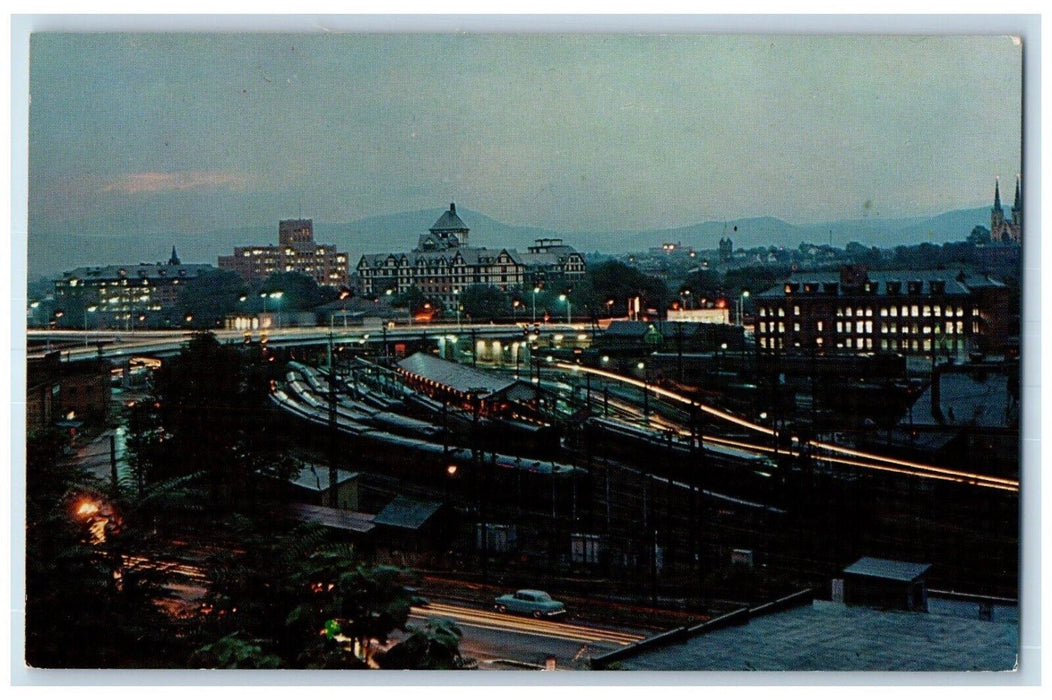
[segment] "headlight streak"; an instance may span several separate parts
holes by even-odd
[[[844,454],[866,460],[871,463],[849,460],[825,455],[814,458],[835,463],[932,479],[951,481],[981,487],[1016,492],[1020,489],[1018,480],[996,477],[970,472],[964,472],[860,451],[825,442],[811,441],[810,445],[819,449]],[[555,363],[556,367],[566,370],[572,368],[633,386],[686,405],[696,407],[701,411],[725,421],[770,436],[775,436],[775,430],[751,422],[715,408],[695,402],[688,398],[665,389],[632,378],[601,370],[563,363]],[[774,448],[738,443],[726,442],[743,448],[767,453],[776,452]],[[704,440],[718,442],[713,438],[705,435]],[[787,454],[798,454],[798,451],[786,450]],[[893,465],[901,468],[895,469],[886,465]]]
[[[574,641],[603,642],[625,646],[644,639],[643,635],[592,628],[540,619],[528,618],[471,608],[436,603],[432,603],[425,607],[413,607],[410,614],[421,619],[433,616],[454,618],[457,623],[496,631],[515,632],[555,637]]]

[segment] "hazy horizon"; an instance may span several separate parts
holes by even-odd
[[[927,216],[992,203],[994,177],[1001,176],[1003,201],[1010,205],[1022,150],[1022,46],[1009,36],[502,34],[37,34],[31,37],[29,140],[29,269],[57,247],[76,250],[110,241],[113,251],[151,259],[157,243],[198,246],[209,232],[253,225],[270,232],[279,219],[301,216],[334,223],[458,204],[510,225],[535,227],[561,233],[671,229],[705,222],[769,216],[798,225],[829,221]]]

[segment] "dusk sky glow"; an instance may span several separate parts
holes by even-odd
[[[660,228],[750,216],[773,216],[795,223],[849,218],[927,215],[989,203],[995,175],[1010,189],[1021,166],[1022,47],[1009,36],[567,35],[299,34],[35,34],[30,57],[29,227],[31,267],[34,235],[124,236],[135,226],[145,235],[191,235],[222,227],[255,226],[270,232],[278,219],[302,214],[321,222],[347,222],[370,216],[442,206],[451,200],[504,222],[565,232]]]

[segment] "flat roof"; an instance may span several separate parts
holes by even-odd
[[[843,570],[844,574],[884,579],[905,582],[910,582],[924,575],[931,568],[931,564],[927,564],[874,558],[870,557],[863,557]]]
[[[881,610],[816,600],[812,604],[751,619],[746,625],[728,627],[689,639],[685,643],[657,648],[617,661],[624,670],[667,671],[864,671],[897,672],[935,671],[948,672],[979,671],[1013,671],[1020,647],[1017,608],[995,610],[993,620],[981,620],[975,616]]]

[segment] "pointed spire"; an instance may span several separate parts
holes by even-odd
[[[179,258],[177,254],[175,246],[173,245],[171,257],[168,263],[170,265],[180,265],[181,263]]]
[[[995,192],[994,209],[1001,210],[1002,208],[999,191],[999,176],[995,180]]]
[[[1013,208],[1015,210],[1021,209],[1021,176],[1017,175],[1015,192],[1015,196]]]

